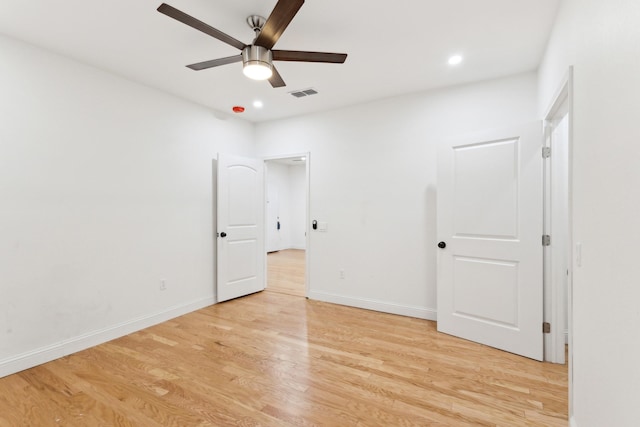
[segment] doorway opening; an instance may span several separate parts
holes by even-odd
[[[265,179],[266,205],[265,209],[266,249],[267,290],[297,296],[308,296],[308,225],[309,153],[265,159]]]

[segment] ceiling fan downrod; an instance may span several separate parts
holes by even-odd
[[[266,21],[267,20],[263,17],[258,15],[251,15],[247,17],[246,21],[249,26],[255,33],[255,38],[253,42],[254,43],[256,42],[255,41],[259,35]]]

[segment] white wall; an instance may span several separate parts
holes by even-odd
[[[289,249],[305,249],[306,245],[305,234],[305,207],[306,193],[305,189],[306,175],[304,165],[288,165],[268,160],[266,177],[268,198],[268,203],[274,206],[267,206],[267,251],[273,251]],[[277,230],[276,225],[279,216],[281,229]]]
[[[536,76],[532,73],[499,80],[395,98],[325,113],[256,125],[258,155],[271,156],[302,152],[311,152],[310,176],[311,218],[328,224],[328,232],[312,232],[310,243],[311,256],[310,271],[311,298],[427,318],[435,319],[436,297],[436,157],[438,142],[447,136],[534,120],[536,116]],[[346,277],[340,280],[340,269]]]
[[[248,155],[254,154],[253,126],[240,120],[218,118],[210,111],[84,65],[7,38],[0,38],[0,249],[0,376],[16,371],[213,302],[214,277],[213,264],[212,160],[218,151]],[[159,280],[166,279],[168,290],[159,291]]]
[[[640,264],[637,259],[640,236],[640,145],[638,141],[640,100],[640,2],[633,0],[564,0],[540,71],[540,112],[545,110],[569,65],[574,65],[573,170],[574,242],[582,244],[582,265],[574,264],[573,289],[573,425],[581,427],[600,426],[636,426],[639,418],[638,405],[640,397],[640,341],[636,338],[640,327]]]

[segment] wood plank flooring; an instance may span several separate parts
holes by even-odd
[[[434,322],[327,304],[279,292],[267,291],[215,305],[59,360],[0,379],[0,427],[17,426],[359,426],[567,426],[567,366],[541,363],[435,332]]]
[[[270,253],[267,256],[267,290],[274,292],[279,292],[291,295],[306,296],[305,281],[305,250],[288,249]]]

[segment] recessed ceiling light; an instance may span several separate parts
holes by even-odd
[[[257,100],[253,102],[253,106],[256,108],[262,108],[264,104],[263,103],[262,101],[258,100]]]
[[[451,65],[457,65],[461,63],[463,59],[464,58],[460,55],[452,55],[448,60],[448,64]]]

